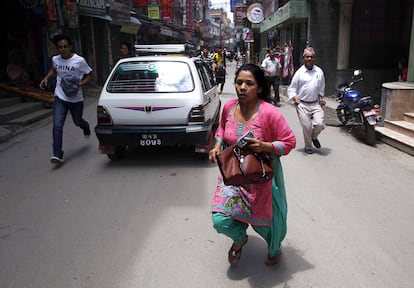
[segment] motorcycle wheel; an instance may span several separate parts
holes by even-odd
[[[347,121],[347,119],[345,109],[338,109],[337,111],[336,109],[338,119],[341,123],[345,125],[345,124]]]
[[[375,146],[376,145],[376,141],[375,126],[371,125],[364,119],[364,122],[361,128],[362,128],[363,135],[365,143],[371,146]]]

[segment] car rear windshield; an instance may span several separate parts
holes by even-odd
[[[139,93],[143,92],[147,93],[172,92],[191,92],[194,88],[194,84],[189,65],[185,62],[173,61],[132,61],[128,62],[120,63],[116,68],[107,86],[106,91],[113,93]]]

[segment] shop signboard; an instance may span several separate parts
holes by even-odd
[[[235,10],[233,14],[235,24],[238,25],[244,25],[244,20],[247,16],[247,7],[245,6],[238,6],[234,8],[236,9]]]
[[[148,6],[147,11],[148,9],[148,18],[152,20],[160,20],[160,8],[156,6]]]
[[[245,43],[250,43],[254,42],[253,31],[252,29],[248,28],[243,28],[243,31],[242,38]]]
[[[264,11],[263,6],[259,3],[253,3],[255,4],[251,4],[247,9],[247,16],[248,20],[252,23],[257,24],[263,21],[264,19]]]
[[[94,16],[98,16],[103,17],[107,15],[106,10],[106,1],[104,0],[96,0],[92,1],[88,0],[79,0],[78,3],[78,9],[79,15]]]

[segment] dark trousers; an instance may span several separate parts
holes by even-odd
[[[268,82],[268,84],[271,89],[272,86],[274,91],[274,95],[273,99],[275,103],[276,103],[280,102],[279,89],[280,81],[280,77],[278,76],[267,76],[266,78]]]
[[[83,101],[75,103],[68,102],[64,101],[57,97],[55,97],[53,113],[53,155],[62,159],[63,155],[62,144],[63,132],[63,128],[67,113],[69,112],[71,113],[74,124],[79,127],[84,131],[89,129],[89,123],[82,117],[83,113]]]

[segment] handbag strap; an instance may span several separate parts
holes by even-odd
[[[239,163],[239,166],[240,170],[244,177],[246,177],[249,181],[253,181],[253,179],[250,179],[246,173],[245,172],[243,168],[242,161],[243,163],[243,155],[241,155],[241,151],[239,147],[237,146],[236,145],[233,149],[233,151],[237,158]],[[252,153],[259,162],[261,166],[262,172],[262,176],[260,176],[266,180],[266,181],[270,180],[270,179],[269,175],[265,171],[263,158],[258,154],[254,152],[252,152]]]

